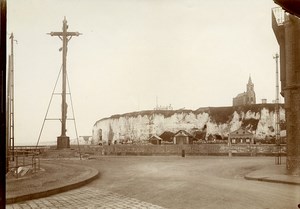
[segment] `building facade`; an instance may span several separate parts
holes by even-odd
[[[286,127],[287,141],[287,150],[286,167],[289,174],[300,175],[300,107],[300,61],[299,57],[300,51],[300,18],[283,11],[281,8],[274,8],[272,11],[272,27],[280,49],[280,72],[281,90],[281,94],[284,98],[285,102]]]
[[[243,93],[238,94],[234,99],[233,97],[233,106],[246,105],[252,104],[256,104],[256,98],[254,89],[254,85],[251,79],[251,77],[250,76],[246,87],[247,91]]]
[[[176,144],[193,144],[193,136],[189,134],[189,133],[184,130],[181,130],[176,133],[175,134],[173,138],[173,143]]]
[[[240,128],[230,133],[229,132],[228,140],[229,144],[253,144],[254,142],[254,134],[242,127]]]
[[[163,138],[158,137],[160,136],[154,135],[149,138],[149,143],[156,145],[161,145],[162,139]]]

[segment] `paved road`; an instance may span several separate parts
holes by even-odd
[[[252,171],[274,163],[274,158],[244,157],[237,158],[217,157],[189,157],[184,158],[175,156],[165,157],[131,157],[105,157],[97,159],[85,161],[84,164],[93,166],[101,171],[101,177],[84,187],[74,190],[45,198],[25,202],[21,204],[8,205],[8,208],[88,208],[154,208],[197,209],[201,208],[208,209],[224,208],[229,209],[289,209],[298,208],[297,206],[300,202],[300,186],[244,180],[243,176]]]

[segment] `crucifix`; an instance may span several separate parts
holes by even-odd
[[[62,32],[55,32],[47,33],[52,36],[57,36],[62,40],[63,44],[62,48],[61,47],[60,51],[62,50],[62,96],[61,117],[61,134],[57,139],[57,149],[70,148],[70,142],[69,138],[66,134],[66,132],[67,108],[68,106],[66,100],[66,92],[67,74],[66,67],[67,47],[68,43],[73,36],[77,36],[82,35],[78,32],[69,32],[67,31],[68,27],[66,18],[64,18]]]

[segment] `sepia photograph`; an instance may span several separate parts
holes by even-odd
[[[300,0],[113,0],[1,0],[1,108],[1,144],[3,148],[4,197],[0,197],[2,208],[46,208],[177,209],[287,209],[300,208],[300,58]]]

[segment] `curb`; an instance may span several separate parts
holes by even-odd
[[[35,199],[45,197],[67,191],[78,188],[87,184],[91,182],[99,177],[99,171],[95,169],[91,168],[90,169],[92,170],[92,174],[87,178],[81,181],[80,181],[66,185],[59,187],[51,189],[44,191],[22,195],[14,197],[6,198],[6,204],[11,204],[23,201]]]
[[[261,181],[275,183],[279,183],[293,185],[300,185],[300,183],[296,182],[286,181],[282,180],[268,179],[268,177],[254,177],[244,176],[244,179],[248,180]]]

